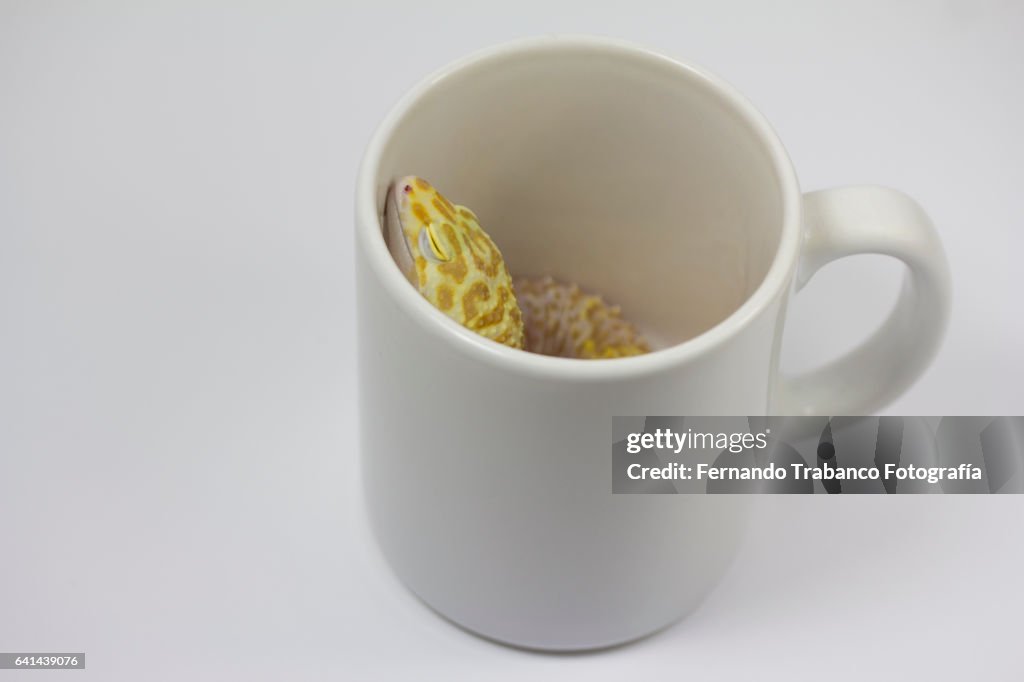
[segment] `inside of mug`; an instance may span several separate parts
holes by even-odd
[[[753,294],[766,275],[780,243],[783,220],[782,192],[767,146],[751,123],[702,75],[643,52],[552,46],[494,55],[449,73],[413,103],[398,123],[382,155],[378,180],[379,209],[382,214],[386,187],[395,177],[410,174],[425,177],[453,202],[471,208],[504,255],[513,277],[548,274],[599,294],[622,307],[623,316],[638,326],[655,348],[691,339],[725,319]]]

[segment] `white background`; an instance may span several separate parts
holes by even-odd
[[[375,125],[405,88],[447,61],[501,40],[552,32],[594,33],[628,39],[716,71],[753,99],[786,142],[805,189],[868,181],[904,189],[928,208],[948,249],[957,295],[948,340],[928,375],[887,411],[894,414],[1024,414],[1024,277],[1020,195],[1024,182],[1024,5],[1014,2],[700,3],[420,2],[404,3],[0,3],[0,651],[87,651],[87,672],[23,673],[25,679],[609,679],[652,674],[691,679],[1021,679],[1020,636],[1024,599],[1024,498],[765,499],[749,541],[718,591],[682,624],[634,645],[596,654],[557,656],[521,652],[480,641],[443,621],[404,591],[384,565],[366,527],[357,484],[352,202],[356,165]],[[862,256],[829,267],[796,299],[786,333],[785,367],[810,367],[861,339],[892,305],[900,272],[897,264]]]

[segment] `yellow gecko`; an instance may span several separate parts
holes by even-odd
[[[624,357],[649,352],[648,344],[631,324],[621,318],[618,306],[609,306],[598,296],[584,293],[574,284],[560,283],[550,277],[512,279],[500,251],[481,226],[476,215],[466,207],[453,204],[424,179],[408,175],[395,181],[389,190],[385,212],[385,236],[390,252],[407,278],[428,301],[458,323],[486,337],[511,347],[548,355],[587,359]]]

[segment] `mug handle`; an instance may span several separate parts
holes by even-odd
[[[860,346],[823,367],[792,377],[780,376],[773,412],[780,415],[864,415],[885,405],[907,389],[925,370],[938,350],[948,322],[951,306],[951,280],[947,259],[934,226],[918,204],[900,191],[874,186],[854,186],[810,192],[804,195],[804,242],[796,276],[796,290],[800,291],[819,269],[833,260],[856,254],[879,254],[893,256],[903,261],[908,268],[896,306],[880,328]]]

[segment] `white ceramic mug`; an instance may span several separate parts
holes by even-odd
[[[613,415],[784,414],[854,414],[871,412],[906,388],[927,367],[939,344],[950,310],[950,279],[942,247],[925,213],[904,194],[878,187],[854,187],[801,194],[787,153],[766,120],[734,89],[702,70],[635,47],[604,39],[548,37],[510,43],[460,60],[423,80],[388,115],[369,145],[359,176],[356,201],[360,425],[364,491],[377,539],[398,576],[426,603],[456,623],[487,637],[525,647],[566,650],[614,645],[656,631],[692,609],[720,577],[736,547],[744,516],[742,496],[611,494],[611,419]],[[514,276],[549,274],[604,294],[658,345],[656,352],[632,358],[592,361],[546,357],[504,347],[465,329],[431,306],[405,279],[384,245],[381,220],[387,185],[406,173],[424,176],[455,202],[471,207],[501,249]],[[777,367],[787,300],[825,262],[859,252],[894,255],[908,265],[906,281],[892,316],[866,343],[828,367],[798,378],[779,377]]]

